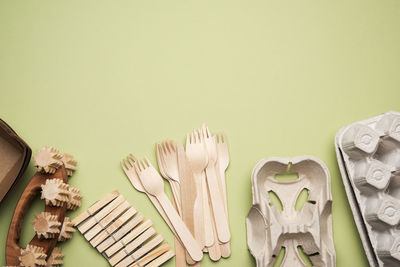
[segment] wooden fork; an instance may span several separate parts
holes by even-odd
[[[163,181],[161,177],[154,167],[153,167],[148,159],[143,160],[135,162],[135,167],[143,186],[147,192],[157,198],[162,207],[170,220],[176,232],[189,254],[191,258],[195,261],[201,261],[203,254],[201,248],[195,240],[192,235],[183,222],[169,200],[164,191],[164,185]]]
[[[177,211],[180,216],[182,217],[181,209],[179,177],[175,175],[174,171],[171,171],[171,160],[172,162],[173,153],[169,151],[175,148],[175,143],[172,141],[166,141],[159,144],[158,142],[156,145],[156,152],[157,160],[160,172],[163,178],[165,178],[170,184],[171,189],[173,194],[173,201],[174,207]],[[186,267],[186,262],[185,249],[178,238],[175,234],[175,241],[174,239],[175,249],[175,261],[176,267]],[[170,144],[174,148],[169,148]]]
[[[210,208],[208,204],[208,197],[207,190],[203,191],[203,186],[206,190],[207,187],[205,179],[202,179],[202,173],[206,167],[208,162],[207,155],[204,145],[200,139],[200,134],[196,131],[189,134],[187,134],[186,145],[186,154],[187,158],[191,165],[196,185],[197,193],[196,203],[195,205],[196,209],[194,212],[196,218],[195,223],[195,237],[201,247],[210,246],[214,243],[214,238],[212,232],[212,221],[211,217]]]
[[[217,154],[216,143],[216,136],[211,134],[211,133],[207,126],[203,125],[202,129],[202,133],[204,142],[208,157],[208,164],[206,169],[206,173],[207,181],[213,212],[218,238],[222,243],[226,243],[230,241],[230,235],[229,226],[224,205],[224,202],[219,187],[216,169]]]
[[[227,218],[228,220],[227,192],[226,194],[226,181],[225,172],[229,164],[229,155],[227,142],[226,137],[224,134],[221,133],[216,135],[217,137],[217,165],[216,163],[217,169],[217,175],[219,183],[220,189],[224,203]],[[229,242],[221,244],[221,251],[222,257],[226,258],[230,256],[231,253],[230,248],[230,243]],[[229,220],[228,223],[229,226]]]
[[[121,166],[131,183],[137,191],[141,192],[146,194],[156,208],[157,210],[169,227],[174,233],[176,236],[176,233],[168,217],[158,201],[155,197],[147,192],[143,186],[138,176],[134,166],[137,160],[131,153],[127,158],[122,161],[121,162]]]
[[[179,214],[181,214],[181,208],[179,179],[178,165],[177,158],[177,151],[175,142],[171,140],[168,140],[156,145],[156,150],[157,160],[159,167],[161,173],[165,179],[167,179],[170,184],[172,190],[173,196],[177,204]]]

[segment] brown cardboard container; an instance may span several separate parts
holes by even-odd
[[[25,171],[29,163],[31,156],[31,150],[29,146],[17,135],[13,129],[2,120],[0,118],[0,203],[7,193],[18,178],[20,178]]]

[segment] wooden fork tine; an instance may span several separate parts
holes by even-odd
[[[134,165],[134,161],[130,160],[132,159],[128,157],[128,160],[132,167],[133,169]]]
[[[161,151],[163,154],[164,155],[168,154],[168,153],[167,149],[165,145],[165,141],[163,141],[160,145]]]
[[[134,166],[131,166],[127,160],[128,159],[124,159],[124,162],[125,166],[128,170],[132,168]]]
[[[215,134],[216,136],[216,140],[218,144],[221,143],[222,143],[222,138],[220,134],[219,133]]]
[[[159,165],[163,165],[163,152],[162,152],[160,143],[157,143],[156,146],[156,152],[157,160]]]
[[[137,158],[131,153],[130,152],[129,156],[135,163],[137,160]]]
[[[140,165],[140,161],[136,161],[134,165],[136,170],[138,174],[142,171],[142,169]]]
[[[212,137],[212,135],[210,131],[208,125],[206,128],[208,137]]]
[[[140,163],[143,171],[144,170],[147,168],[144,160],[142,160],[144,159],[140,160]]]
[[[203,141],[206,137],[206,134],[204,130],[204,125],[203,127],[198,129],[199,132],[202,139]]]
[[[176,150],[176,146],[173,140],[169,140],[168,142],[171,150],[171,152],[175,152]]]
[[[190,139],[189,133],[187,133],[186,140],[186,145],[191,144]]]
[[[148,167],[146,163],[146,159],[142,159],[141,161],[143,168],[143,170],[147,169],[147,167]]]
[[[128,172],[128,170],[124,165],[123,161],[121,161],[120,164],[122,168],[124,171],[124,172]]]
[[[147,167],[153,167],[151,163],[147,157],[145,159],[145,163],[147,163]]]
[[[192,131],[191,136],[191,143],[193,144],[197,143],[195,141],[194,134]]]

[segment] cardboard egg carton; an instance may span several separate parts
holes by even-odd
[[[77,229],[81,232],[87,241],[103,255],[112,266],[123,267],[127,266],[138,267],[153,267],[160,266],[175,255],[167,243],[162,244],[163,240],[162,236],[158,234],[152,226],[152,222],[144,217],[132,207],[118,191],[114,191],[95,203],[84,212],[75,218],[72,222]]]
[[[374,267],[381,266],[389,267],[400,266],[400,112],[388,112],[373,118],[351,124],[341,129],[335,137],[335,144],[337,157],[343,181],[358,230],[370,265]]]
[[[281,249],[285,250],[285,255],[280,266],[290,267],[297,266],[307,266],[301,257],[299,249],[308,255],[314,266],[322,266],[331,267],[335,266],[335,253],[332,234],[332,217],[331,213],[332,199],[330,189],[330,176],[327,168],[324,163],[314,157],[306,156],[291,158],[270,158],[259,162],[253,170],[252,179],[253,204],[246,219],[248,248],[255,259],[258,267],[268,267],[273,266]],[[277,180],[277,174],[298,174],[297,179],[289,180]],[[297,200],[305,192],[309,197],[302,207],[296,207]],[[273,203],[271,192],[281,201],[282,210],[278,209]]]

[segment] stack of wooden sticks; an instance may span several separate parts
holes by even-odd
[[[156,144],[157,160],[162,177],[170,182],[173,198],[173,206],[165,194],[162,180],[160,175],[147,159],[139,161],[131,154],[121,162],[121,166],[133,185],[138,191],[146,193],[175,235],[176,266],[186,266],[186,264],[199,266],[203,252],[207,252],[213,261],[217,261],[222,258],[230,257],[230,241],[231,237],[229,228],[225,176],[225,172],[229,164],[229,155],[226,139],[223,134],[212,134],[208,127],[204,125],[201,128],[187,135],[185,150],[182,144],[169,140]]]

